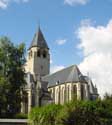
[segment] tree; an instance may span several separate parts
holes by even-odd
[[[21,88],[22,85],[26,83],[24,79],[24,75],[25,75],[23,67],[23,65],[25,61],[25,55],[24,57],[25,49],[25,45],[23,43],[17,46],[15,46],[7,37],[4,37],[0,38],[0,111],[1,115],[5,114],[5,115],[9,114],[13,116],[15,113],[19,112],[20,108],[21,98],[20,92]]]

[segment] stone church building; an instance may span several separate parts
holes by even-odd
[[[46,41],[40,28],[38,28],[38,30],[35,34],[30,46],[28,50],[27,59],[25,66],[24,66],[26,74],[26,80],[27,84],[28,85],[24,86],[22,93],[23,101],[21,104],[21,112],[26,113],[28,113],[31,109],[31,107],[38,106],[42,106],[51,103],[59,104],[63,104],[66,102],[68,102],[73,99],[84,100],[95,100],[98,96],[98,94],[96,86],[93,85],[92,81],[88,76],[84,76],[80,71],[77,65],[73,65],[59,71],[55,73],[51,74],[50,73],[50,56],[49,51],[50,51]]]

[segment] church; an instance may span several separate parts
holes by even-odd
[[[52,74],[50,74],[50,50],[42,32],[40,28],[40,26],[35,34],[30,46],[28,50],[26,62],[24,66],[25,71],[26,75],[25,78],[27,83],[28,84],[23,87],[22,95],[21,112],[24,113],[28,113],[31,109],[32,107],[39,106],[43,106],[47,104],[53,103],[58,104],[63,104],[73,99],[80,100],[94,100],[98,98],[98,92],[96,86],[95,87],[92,81],[89,77],[82,74],[77,66],[78,65],[73,65],[61,70],[56,72]]]

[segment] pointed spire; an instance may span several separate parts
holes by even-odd
[[[43,34],[40,28],[40,26],[39,24],[38,30],[35,34],[31,44],[29,48],[29,49],[33,47],[47,48],[48,48],[48,46],[45,39]]]

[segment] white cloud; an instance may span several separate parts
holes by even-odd
[[[67,41],[67,39],[60,39],[56,40],[56,42],[58,45],[62,45],[66,43]]]
[[[18,2],[23,2],[24,3],[29,2],[29,0],[13,0],[11,1]]]
[[[4,9],[7,8],[7,7],[9,0],[0,0],[0,8]]]
[[[52,66],[50,70],[50,73],[53,73],[65,68],[63,65],[58,65],[60,66],[54,65],[56,66]]]
[[[0,1],[0,8],[5,9],[6,8],[6,4],[5,4]]]
[[[90,0],[64,0],[64,3],[70,5],[70,6],[79,5],[84,5]]]
[[[50,64],[54,63],[53,62],[52,57],[50,60]]]
[[[30,0],[0,0],[0,8],[2,9],[6,9],[10,3],[14,2],[19,3],[23,2],[24,3],[28,2]]]
[[[50,64],[53,64],[52,53],[50,51]]]
[[[97,86],[100,94],[102,95],[107,92],[112,94],[112,20],[110,20],[106,26],[96,26],[96,27],[89,24],[88,25],[82,24],[78,30],[78,37],[80,41],[79,47],[83,50],[82,51],[84,55],[84,59],[79,65],[79,67],[84,74],[88,74],[86,73],[89,72],[90,76],[93,80],[94,82]]]

